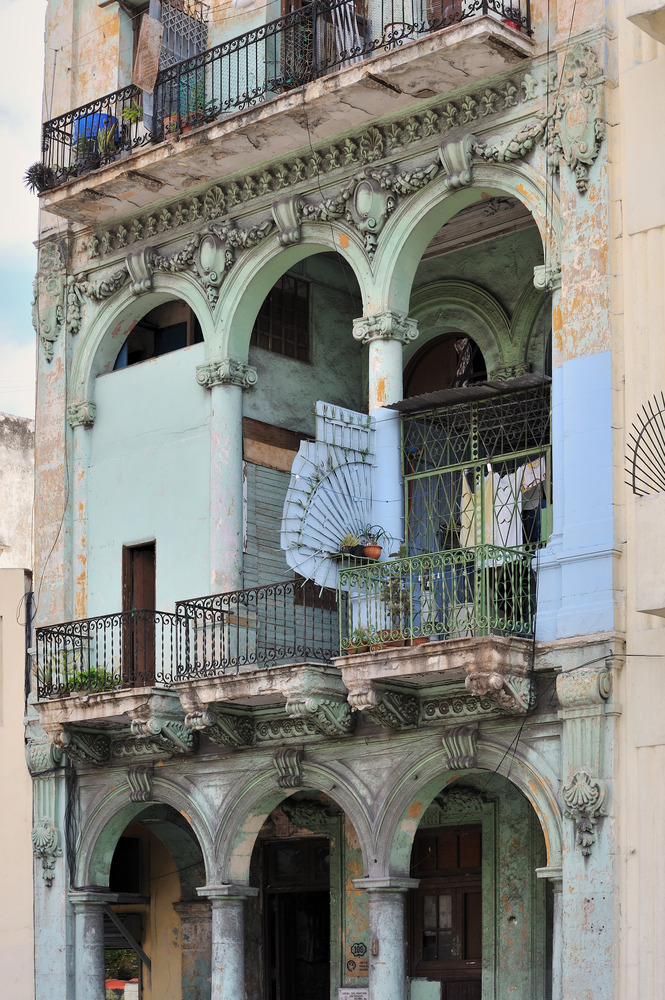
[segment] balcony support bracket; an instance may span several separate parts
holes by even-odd
[[[348,696],[348,702],[354,710],[361,711],[376,724],[395,730],[411,729],[419,726],[421,715],[419,699],[413,694],[400,690],[378,687],[369,681],[352,689]]]

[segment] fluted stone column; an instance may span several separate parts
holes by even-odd
[[[418,338],[417,321],[403,314],[388,310],[357,319],[353,323],[353,335],[356,340],[369,345],[369,410],[370,414],[377,409],[400,400],[403,394],[403,345]]]
[[[96,414],[95,404],[90,401],[77,401],[68,405],[67,414],[69,424],[73,431],[72,522],[72,542],[73,558],[72,569],[73,617],[78,619],[87,617],[87,500],[88,474],[91,437],[90,430],[93,426]]]
[[[404,877],[354,879],[354,887],[367,891],[369,898],[370,948],[369,969],[369,1000],[406,1000],[407,993],[406,974],[406,944],[407,938],[405,916],[406,893],[420,884],[418,880]]]
[[[104,905],[116,899],[114,894],[99,892],[82,891],[70,893],[69,898],[75,912],[75,1000],[105,1000],[105,961],[104,938]]]
[[[553,891],[551,966],[552,987],[551,1000],[563,1000],[562,989],[563,934],[562,881],[562,866],[553,866],[536,869],[537,877],[548,879]]]
[[[244,903],[246,899],[258,894],[259,890],[248,886],[226,885],[200,887],[196,892],[212,901],[211,985],[210,1000],[240,1000],[245,997],[244,920]]]
[[[211,593],[221,593],[239,589],[242,585],[243,551],[242,547],[243,503],[242,391],[257,384],[256,369],[230,358],[212,359],[197,367],[197,383],[211,391],[210,550]]]

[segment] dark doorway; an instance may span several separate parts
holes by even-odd
[[[442,986],[442,1000],[481,1000],[482,931],[481,826],[440,827],[418,831],[413,846],[411,873],[421,884],[412,894],[411,929],[411,945],[412,975],[441,980]]]
[[[266,997],[270,1000],[330,1000],[330,898],[329,843],[328,838],[301,838],[296,840],[267,843],[264,847],[264,886]]]
[[[155,570],[156,562],[154,541],[136,546],[123,546],[122,576],[123,580],[123,681],[133,686],[142,686],[154,683],[155,675]]]

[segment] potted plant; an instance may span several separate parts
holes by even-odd
[[[377,560],[381,557],[382,547],[380,541],[388,539],[388,534],[380,525],[364,525],[361,530],[361,537],[363,545],[363,555],[367,558]]]
[[[96,136],[96,144],[99,155],[102,160],[107,160],[114,156],[117,150],[117,128],[113,126],[98,129]]]
[[[144,116],[143,108],[136,100],[132,100],[129,106],[123,109],[121,116],[123,120],[129,124],[136,124],[142,121]]]
[[[75,160],[77,172],[80,173],[97,166],[99,162],[99,155],[95,138],[85,135],[81,135],[74,144]]]
[[[371,636],[368,630],[362,627],[358,627],[351,634],[349,642],[348,655],[352,655],[358,653],[366,652],[370,647]]]
[[[361,543],[358,534],[349,530],[341,537],[339,545],[339,550],[341,553],[355,555],[362,555],[364,547]]]

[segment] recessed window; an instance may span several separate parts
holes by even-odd
[[[203,337],[199,321],[191,308],[182,301],[173,301],[164,304],[150,311],[138,322],[129,335],[119,353],[113,369],[121,369],[203,341]]]
[[[285,273],[273,287],[264,301],[255,322],[251,338],[251,345],[305,362],[310,361],[310,317],[309,282]]]

